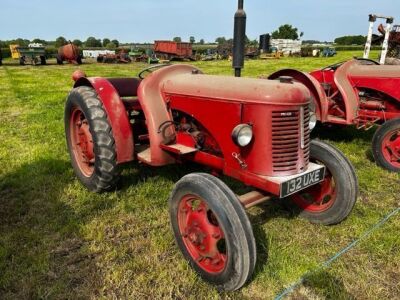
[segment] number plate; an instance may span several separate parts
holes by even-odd
[[[290,179],[281,183],[280,190],[280,197],[282,198],[288,196],[306,188],[320,182],[324,179],[325,175],[325,167],[320,165],[320,168],[301,174],[298,176]]]

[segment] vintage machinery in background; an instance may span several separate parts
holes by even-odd
[[[12,58],[14,59],[18,59],[21,66],[22,65],[29,64],[36,65],[40,63],[41,65],[45,65],[46,63],[46,55],[45,48],[43,45],[39,44],[29,44],[28,47],[22,47],[18,45],[10,45],[10,49]]]
[[[388,50],[385,62],[385,64],[389,64],[400,65],[400,25],[394,25],[391,31],[390,32],[388,42]],[[380,36],[378,35],[374,35],[372,40],[372,44],[379,44],[379,45],[383,43],[385,35],[385,29],[384,27],[381,23],[378,27],[378,31],[382,34]]]
[[[67,43],[69,44],[63,46],[58,49],[58,53],[56,57],[57,63],[57,64],[61,65],[65,61],[75,64],[82,64],[82,56],[78,47],[71,42]]]
[[[349,61],[329,66],[320,70],[313,71],[310,74],[291,69],[284,69],[270,75],[269,79],[277,79],[283,76],[291,76],[295,81],[303,83],[309,90],[312,96],[314,110],[317,120],[323,123],[343,125],[354,125],[359,129],[367,130],[376,125],[380,125],[375,134],[372,141],[372,152],[377,164],[385,169],[400,173],[400,88],[400,70],[399,66],[381,65],[374,61],[363,59],[354,59]]]
[[[386,27],[380,26],[380,31],[383,35],[382,44],[382,49],[381,54],[379,60],[380,64],[385,64],[388,51],[390,31],[394,20],[394,18],[389,16],[384,16],[372,14],[370,14],[369,17],[369,28],[363,56],[364,59],[368,59],[369,57],[371,47],[373,39],[373,33],[374,25],[377,19],[382,19],[386,20]]]
[[[162,60],[182,60],[186,59],[190,60],[194,60],[193,52],[191,43],[179,42],[160,40],[156,40],[154,43],[154,53],[156,57]]]
[[[114,54],[101,54],[97,56],[97,62],[102,63],[130,63],[132,60],[128,53],[128,52],[123,49],[121,49],[118,53]]]
[[[177,244],[184,256],[201,277],[223,290],[236,290],[248,281],[254,271],[257,255],[253,231],[245,209],[276,197],[282,198],[299,207],[300,215],[314,222],[328,225],[339,223],[349,215],[357,199],[358,183],[353,167],[339,150],[323,142],[310,140],[310,132],[315,124],[315,117],[310,108],[310,91],[304,86],[284,76],[274,80],[240,78],[244,62],[244,50],[246,15],[243,9],[243,0],[239,0],[238,9],[235,15],[233,62],[235,77],[206,75],[193,66],[180,64],[151,66],[139,73],[138,78],[113,78],[87,77],[81,70],[74,73],[75,84],[68,96],[65,108],[65,132],[73,169],[80,182],[91,191],[100,192],[116,189],[121,164],[135,160],[145,165],[156,167],[179,163],[194,162],[203,165],[216,176],[203,173],[193,173],[185,176],[176,183],[169,200],[170,220]],[[242,195],[236,195],[218,176],[223,174],[232,177],[248,186],[252,190]],[[152,73],[145,77],[146,72]]]

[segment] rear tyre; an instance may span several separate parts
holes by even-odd
[[[70,155],[73,168],[76,175],[85,187],[94,192],[101,192],[113,189],[115,188],[120,174],[116,159],[115,142],[110,124],[103,106],[96,93],[91,87],[82,86],[73,89],[68,96],[65,108],[65,130],[68,148]]]
[[[46,60],[45,56],[40,56],[40,59],[41,65],[46,65]]]
[[[79,55],[77,59],[77,62],[80,66],[82,63],[82,57]]]
[[[253,273],[256,259],[255,241],[251,225],[244,209],[238,199],[228,187],[218,179],[207,174],[199,173],[194,173],[185,176],[176,183],[169,200],[170,219],[176,242],[184,256],[199,275],[208,282],[217,286],[219,290],[232,291],[238,289],[243,286]]]
[[[331,225],[339,223],[347,218],[355,204],[358,194],[358,181],[353,166],[345,156],[336,148],[324,142],[317,140],[312,140],[310,147],[310,161],[320,164],[325,165],[326,169],[325,174],[325,179],[321,182],[294,195],[284,201],[290,200],[293,203],[300,209],[299,216],[307,219],[313,223],[318,223],[326,225]]]
[[[25,58],[24,57],[20,57],[19,62],[20,65],[25,65]]]
[[[376,130],[372,140],[372,152],[375,160],[378,165],[383,168],[393,172],[400,172],[400,119],[393,119],[386,122]]]

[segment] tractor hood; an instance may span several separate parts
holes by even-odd
[[[249,78],[242,78],[227,76],[204,75],[194,72],[192,73],[186,73],[174,74],[167,76],[161,86],[162,93],[166,95],[175,95],[190,96],[198,98],[202,98],[215,99],[227,101],[235,101],[245,103],[256,103],[276,105],[304,105],[310,102],[310,94],[307,88],[301,84],[290,81],[286,83],[282,83],[278,80],[255,79]]]

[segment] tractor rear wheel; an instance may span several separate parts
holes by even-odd
[[[101,192],[113,189],[116,185],[120,175],[116,157],[115,142],[110,124],[103,106],[96,93],[91,87],[82,86],[73,89],[68,96],[65,108],[65,130],[68,148],[71,157],[72,165],[76,175],[86,188],[92,191]]]
[[[254,237],[250,222],[243,207],[234,193],[220,180],[210,175],[201,173],[193,173],[185,176],[177,182],[171,194],[169,202],[170,219],[176,242],[183,254],[190,264],[201,277],[221,290],[230,291],[236,290],[243,286],[253,273],[256,259],[256,249]]]
[[[372,152],[377,165],[390,171],[396,172],[400,172],[400,119],[393,119],[386,122],[381,126],[377,129],[373,137],[372,144]]]
[[[289,200],[297,206],[300,210],[299,215],[309,220],[313,223],[318,223],[326,225],[331,225],[339,223],[345,219],[350,213],[356,201],[358,194],[358,184],[356,175],[353,167],[346,157],[336,148],[324,142],[317,140],[312,140],[310,148],[310,161],[320,164],[325,165],[325,179],[321,182],[306,189],[284,200],[287,202]]]

